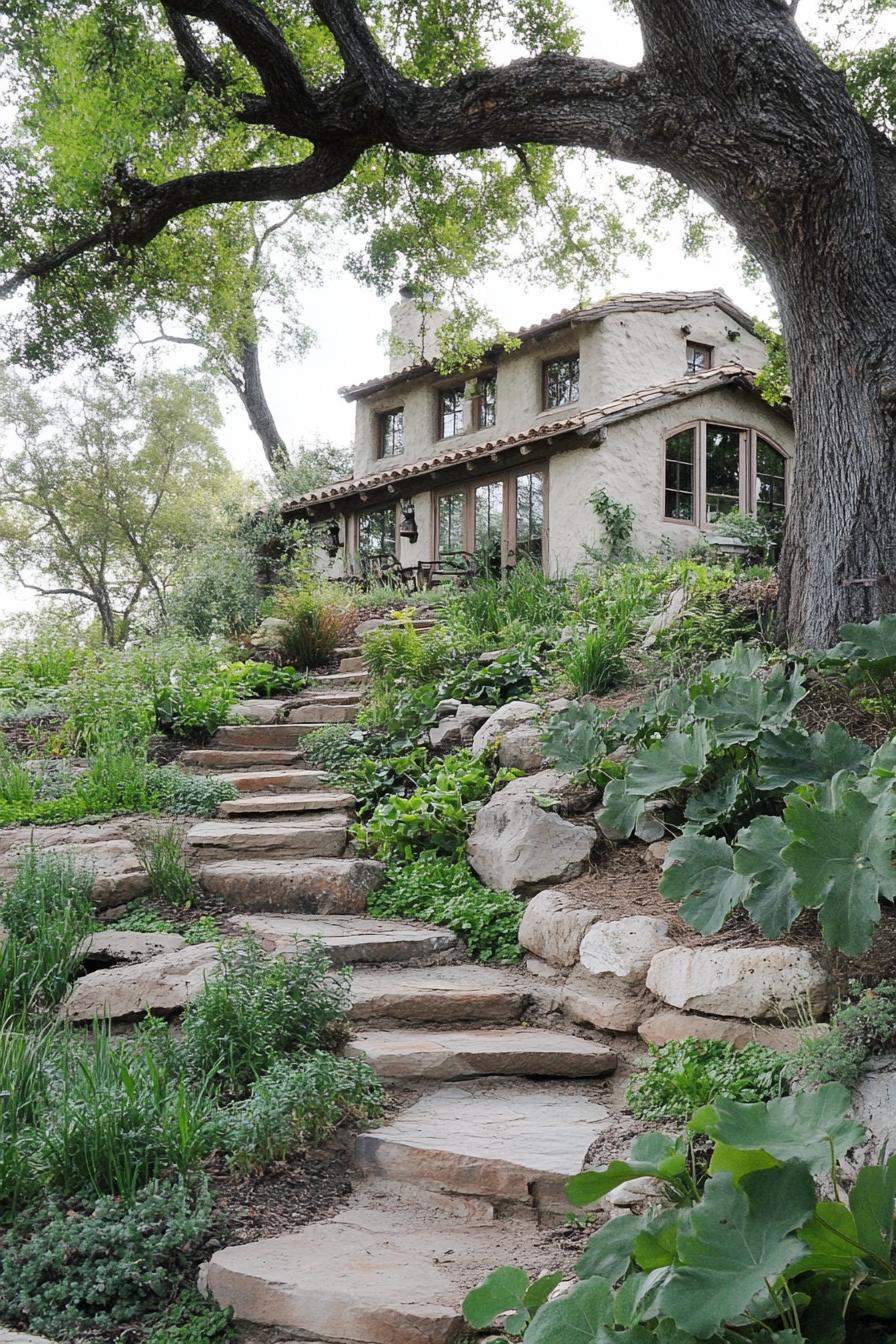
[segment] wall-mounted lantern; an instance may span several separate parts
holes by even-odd
[[[326,527],[324,535],[324,549],[330,559],[334,559],[342,545],[340,534],[339,524],[337,520],[333,519]]]
[[[417,542],[419,536],[413,500],[402,501],[401,510],[402,517],[399,532],[400,537],[408,539],[412,544]]]

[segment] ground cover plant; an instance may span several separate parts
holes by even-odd
[[[794,1088],[815,1086],[833,1080],[852,1090],[860,1080],[864,1067],[873,1056],[891,1051],[896,1043],[896,983],[886,980],[873,987],[863,987],[857,983],[850,985],[850,996],[835,1008],[831,1015],[829,1030],[822,1035],[807,1034],[788,1062],[787,1073]]]
[[[492,891],[477,880],[465,862],[427,855],[409,863],[403,863],[390,868],[387,882],[368,899],[368,911],[372,916],[382,918],[409,918],[446,927],[461,938],[470,957],[480,961],[518,962],[522,958],[517,933],[525,906],[513,893]]]
[[[648,1062],[634,1077],[626,1092],[626,1102],[633,1114],[640,1119],[687,1121],[694,1112],[721,1096],[738,1101],[752,1102],[769,1100],[787,1091],[784,1075],[788,1059],[777,1051],[755,1043],[738,1050],[726,1042],[690,1039],[648,1046]]]
[[[682,1137],[647,1132],[634,1142],[629,1159],[571,1178],[566,1193],[573,1204],[587,1208],[626,1180],[649,1175],[661,1185],[662,1201],[645,1214],[613,1218],[592,1235],[576,1269],[573,1290],[551,1302],[546,1301],[560,1276],[531,1283],[526,1273],[513,1267],[498,1269],[465,1299],[464,1310],[469,1325],[482,1330],[507,1311],[501,1330],[509,1338],[524,1336],[527,1344],[562,1344],[578,1338],[590,1344],[693,1344],[704,1340],[716,1344],[818,1344],[822,1340],[886,1344],[896,1315],[896,1272],[892,1263],[896,1158],[883,1154],[878,1162],[861,1167],[851,1183],[844,1180],[839,1162],[865,1133],[849,1116],[849,1092],[834,1083],[815,1091],[753,1104],[721,1097],[698,1111]],[[819,1198],[818,1178],[825,1178],[834,1188]]]
[[[207,1314],[218,1338],[227,1338],[227,1318],[186,1307],[180,1320],[168,1308],[190,1282],[213,1224],[214,1172],[221,1164],[250,1173],[321,1143],[340,1124],[374,1119],[382,1107],[382,1088],[369,1066],[333,1053],[347,1039],[348,972],[334,972],[322,948],[298,945],[292,958],[267,957],[251,940],[219,945],[220,971],[190,1005],[178,1030],[151,1016],[125,1036],[96,1021],[88,1033],[64,1025],[53,1012],[79,970],[85,936],[94,926],[88,895],[91,876],[36,850],[26,856],[0,902],[5,937],[0,944],[0,1298],[6,1319],[61,1340],[98,1334],[114,1339],[125,1324],[141,1338],[159,1324],[160,1338],[194,1344]]]

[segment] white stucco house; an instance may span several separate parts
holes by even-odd
[[[390,372],[340,391],[357,408],[353,477],[284,502],[284,516],[310,519],[327,541],[331,577],[361,572],[372,557],[395,553],[402,566],[413,567],[471,553],[496,573],[526,557],[553,575],[566,574],[585,559],[584,546],[601,544],[601,526],[590,499],[599,489],[634,511],[633,545],[647,554],[664,544],[685,551],[733,508],[775,522],[787,508],[794,440],[790,410],[770,408],[753,386],[766,353],[750,319],[721,291],[621,295],[587,308],[568,310],[514,333],[511,345],[492,348],[480,365],[459,376],[442,376],[433,362],[438,314],[424,319],[407,290],[392,310],[393,341],[416,353],[395,358]]]

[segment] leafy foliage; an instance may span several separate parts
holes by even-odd
[[[787,1072],[797,1088],[835,1081],[852,1090],[858,1082],[866,1061],[875,1054],[890,1051],[896,1041],[896,983],[886,981],[866,990],[857,984],[851,985],[851,998],[838,1006],[831,1015],[829,1030],[822,1035],[807,1035],[789,1061]]]
[[[139,862],[149,878],[152,895],[162,901],[188,909],[198,892],[197,884],[184,863],[182,838],[179,828],[175,826],[168,826],[160,829],[142,831],[135,836],[135,846]]]
[[[648,1047],[649,1060],[645,1068],[635,1076],[626,1094],[626,1101],[635,1116],[641,1119],[672,1119],[686,1122],[696,1110],[722,1096],[739,1101],[765,1101],[780,1094],[786,1058],[775,1051],[755,1043],[737,1051],[726,1042],[691,1040]]]
[[[482,961],[517,962],[521,954],[517,936],[524,906],[512,893],[491,891],[478,882],[466,864],[432,856],[426,856],[415,861],[391,869],[386,884],[368,898],[368,910],[371,915],[382,918],[412,918],[446,927],[463,939],[469,956]]]
[[[845,1201],[818,1200],[814,1178],[820,1170],[837,1174],[837,1161],[864,1133],[848,1117],[849,1095],[831,1083],[812,1093],[751,1104],[721,1098],[697,1112],[690,1133],[707,1136],[714,1144],[707,1164],[685,1140],[650,1133],[635,1140],[630,1159],[572,1178],[566,1191],[573,1204],[588,1205],[633,1176],[650,1175],[662,1184],[666,1205],[639,1216],[613,1219],[593,1234],[575,1270],[579,1283],[567,1296],[526,1309],[527,1277],[509,1267],[495,1272],[464,1303],[468,1322],[482,1328],[506,1311],[513,1312],[511,1334],[525,1334],[527,1344],[563,1344],[572,1340],[649,1344],[775,1340],[782,1344],[816,1344],[820,1339],[881,1341],[887,1338],[885,1322],[896,1318],[895,1272],[892,1266],[896,1157],[862,1168]]]
[[[81,961],[80,945],[91,930],[93,919],[90,895],[93,879],[89,870],[79,869],[69,860],[57,854],[43,854],[33,847],[18,861],[13,879],[0,894],[0,923],[6,935],[0,940],[0,1024],[19,1020],[33,1012],[54,1007],[64,997]]]

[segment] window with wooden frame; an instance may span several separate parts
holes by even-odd
[[[478,430],[494,427],[496,423],[496,403],[497,379],[495,374],[483,376],[476,380],[471,405],[473,427]]]
[[[465,424],[465,401],[464,386],[459,386],[440,390],[438,398],[438,438],[445,439],[464,434]]]
[[[499,477],[447,488],[438,494],[435,504],[439,559],[443,559],[460,551],[475,555],[483,572],[498,576],[507,568],[523,560],[542,567],[546,558],[546,511],[547,471],[540,467],[505,474]]]
[[[404,450],[403,408],[397,408],[383,412],[379,416],[379,430],[378,457],[389,457],[402,454]]]
[[[365,511],[358,515],[358,555],[363,559],[369,559],[379,556],[395,554],[397,549],[396,530],[396,510],[394,505]]]
[[[713,359],[713,347],[704,344],[687,341],[686,346],[686,369],[689,374],[704,372],[712,367]]]
[[[543,367],[543,405],[546,410],[577,402],[579,398],[579,355],[575,354],[556,358],[546,362]]]
[[[767,525],[778,518],[775,530],[779,530],[787,502],[789,468],[787,456],[767,438],[744,426],[701,421],[677,429],[665,439],[663,465],[663,516],[667,521],[683,522],[702,527],[716,525],[731,511],[756,514]]]

